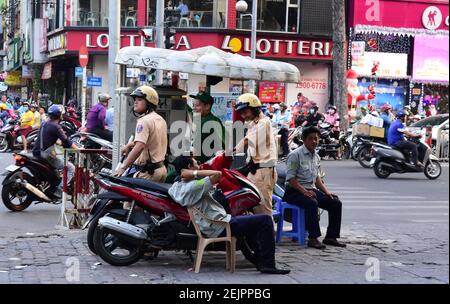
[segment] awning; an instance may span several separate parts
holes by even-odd
[[[126,47],[121,49],[118,54],[115,63],[127,66],[186,73],[213,76],[235,79],[282,82],[293,83],[299,83],[301,79],[300,71],[294,65],[278,61],[255,59],[237,54],[228,53],[211,46],[185,51],[177,51],[157,48],[143,47]]]

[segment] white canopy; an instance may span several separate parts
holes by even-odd
[[[153,69],[204,75],[246,80],[273,81],[278,82],[299,83],[301,78],[300,72],[296,66],[284,62],[267,60],[253,59],[249,57],[225,52],[217,48],[211,46],[184,51],[178,51],[156,48],[134,46],[122,48],[119,52],[116,59],[116,63],[133,67],[149,68]]]

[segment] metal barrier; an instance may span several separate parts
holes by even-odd
[[[60,218],[60,223],[62,227],[72,229],[81,228],[87,220],[91,208],[90,208],[100,190],[100,188],[93,182],[92,177],[94,173],[92,169],[94,162],[93,156],[112,154],[112,150],[100,149],[65,149],[64,154],[63,187],[63,191]],[[69,185],[68,166],[69,161],[73,161],[75,168],[72,185]]]
[[[449,133],[448,126],[444,126],[446,125],[440,127],[437,131],[437,135],[435,148],[434,152],[435,156],[439,158],[440,161],[448,162],[449,160]]]

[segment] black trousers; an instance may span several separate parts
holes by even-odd
[[[279,133],[281,136],[281,143],[283,154],[283,156],[287,156],[289,153],[289,143],[288,145],[289,130],[284,128],[283,128],[281,129],[280,129]]]
[[[257,214],[255,215],[249,215],[232,217],[230,221],[231,232],[232,236],[239,237],[245,237],[250,247],[255,253],[259,267],[275,267],[275,245],[273,219],[269,216],[264,214]],[[225,231],[224,233],[221,235],[225,235]]]
[[[417,145],[409,141],[406,141],[406,140],[396,144],[395,147],[399,149],[406,157],[408,160],[411,152],[411,161],[415,164],[417,164],[418,160],[418,149]]]
[[[113,132],[109,131],[111,130],[104,129],[97,128],[89,130],[89,132],[94,134],[97,135],[103,139],[104,139],[111,142],[113,141]]]
[[[310,198],[300,193],[291,187],[287,187],[283,200],[288,203],[298,206],[305,209],[306,227],[309,234],[309,238],[316,238],[321,236],[318,214],[318,208],[328,211],[329,221],[326,237],[329,238],[340,238],[341,223],[342,217],[342,203],[337,197],[331,198],[320,191],[315,189],[313,190],[316,194],[316,198]]]

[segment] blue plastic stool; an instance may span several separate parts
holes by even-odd
[[[277,226],[276,242],[279,243],[283,236],[292,237],[294,241],[298,241],[300,245],[306,245],[306,239],[305,216],[305,210],[297,206],[283,202],[281,198],[273,194],[273,200],[275,203],[275,209],[273,213],[274,218],[278,219]],[[284,213],[286,209],[292,209],[292,231],[283,231],[284,217]]]

